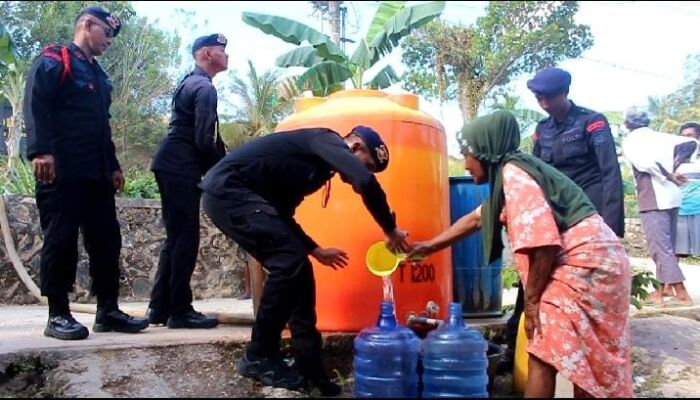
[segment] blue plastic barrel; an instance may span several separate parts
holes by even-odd
[[[354,340],[354,396],[360,398],[418,398],[418,373],[417,366],[420,349],[420,340],[412,330],[398,324],[395,316],[393,303],[384,301],[381,305],[381,311],[376,326],[363,329]]]
[[[423,398],[484,398],[488,397],[487,387],[488,383],[488,363],[487,354],[488,344],[479,331],[466,327],[463,320],[461,303],[450,303],[448,320],[437,329],[429,333],[422,344],[422,362],[423,368],[422,381],[423,387],[422,392]]]
[[[480,231],[454,245],[452,249],[453,279],[453,287],[454,299],[462,304],[463,313],[465,318],[498,317],[502,315],[502,259],[497,260],[488,265],[485,260],[483,248],[483,238]],[[477,208],[488,197],[489,189],[487,184],[477,185],[471,176],[450,177],[450,217],[452,223]]]

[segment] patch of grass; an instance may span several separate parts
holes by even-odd
[[[700,256],[691,256],[687,257],[681,258],[681,262],[686,264],[699,265],[700,265]]]
[[[639,218],[639,213],[638,202],[635,194],[626,194],[624,197],[624,212],[626,218]]]
[[[662,384],[664,380],[664,375],[661,368],[656,368],[652,370],[649,376],[645,378],[645,382],[638,386],[636,393],[636,395],[642,397],[662,398],[660,390]]]

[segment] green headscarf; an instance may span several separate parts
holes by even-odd
[[[499,111],[490,115],[477,118],[465,128],[466,152],[480,160],[485,169],[486,177],[490,186],[490,196],[485,201],[482,208],[482,230],[485,254],[489,263],[501,257],[503,246],[500,233],[502,228],[500,217],[505,201],[502,170],[506,163],[512,163],[527,172],[538,183],[551,207],[559,231],[564,232],[584,219],[598,212],[582,189],[562,173],[534,156],[519,151],[520,133],[518,125],[513,115],[505,111]]]

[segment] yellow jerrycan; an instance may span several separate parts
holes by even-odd
[[[524,393],[528,375],[528,365],[529,357],[526,348],[528,341],[525,330],[525,317],[523,313],[520,318],[516,340],[513,375],[513,391],[520,394]]]

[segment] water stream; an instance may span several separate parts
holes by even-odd
[[[388,302],[394,303],[394,298],[393,287],[391,279],[391,275],[387,276],[383,276],[383,301]]]

